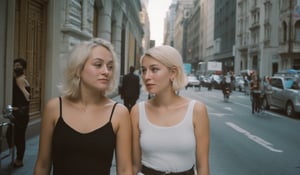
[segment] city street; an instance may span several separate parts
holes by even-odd
[[[200,92],[190,88],[186,91],[182,91],[182,95],[184,95],[206,103],[210,120],[211,130],[210,162],[211,172],[212,175],[275,175],[295,175],[300,174],[300,139],[299,135],[300,131],[300,120],[289,118],[283,115],[275,109],[271,109],[272,112],[266,111],[261,114],[252,114],[251,109],[249,96],[246,96],[242,93],[234,91],[230,97],[229,102],[224,102],[221,91],[217,90],[208,91],[203,87]]]
[[[275,109],[258,114],[252,114],[251,109],[249,96],[247,96],[242,93],[234,91],[231,95],[228,102],[224,102],[222,94],[220,90],[216,90],[208,91],[207,88],[197,89],[190,88],[180,92],[181,95],[201,101],[207,105],[211,128],[210,163],[211,175],[295,175],[300,174],[300,139],[299,135],[300,131],[300,119],[294,119],[286,117],[279,111]],[[38,144],[38,136],[31,138],[27,143],[27,151],[25,157],[25,166],[19,169],[10,171],[7,167],[8,159],[3,160],[3,169],[0,173],[2,175],[8,174],[21,175],[32,174],[34,163],[36,156]],[[142,93],[140,101],[147,99],[147,94]],[[111,175],[115,174],[115,166],[113,163],[112,171]],[[122,102],[118,95],[113,99]]]

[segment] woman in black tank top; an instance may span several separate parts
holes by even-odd
[[[117,86],[118,76],[118,70],[117,58],[112,46],[109,42],[99,38],[84,42],[76,46],[70,56],[68,64],[66,69],[65,80],[61,88],[63,96],[49,100],[44,110],[42,119],[39,151],[34,172],[35,175],[46,174],[50,174],[52,168],[53,175],[66,175],[70,174],[75,175],[110,175],[113,156],[115,151],[117,165],[116,166],[117,174],[132,175],[131,140],[131,127],[129,113],[126,107],[111,100],[107,95],[115,90]]]
[[[23,165],[23,159],[25,151],[26,142],[25,138],[26,130],[29,120],[29,112],[30,90],[30,86],[25,76],[24,71],[26,68],[27,64],[25,59],[21,58],[18,58],[14,60],[14,68],[13,91],[13,98],[12,102],[13,108],[13,114],[14,118],[12,121],[14,124],[14,133],[12,136],[12,128],[10,125],[7,131],[6,135],[9,146],[10,147],[12,147],[12,138],[14,135],[14,141],[16,148],[17,152],[17,156],[15,161],[14,162],[13,166],[16,167],[22,167]]]

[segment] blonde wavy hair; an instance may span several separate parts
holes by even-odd
[[[98,46],[101,46],[105,48],[110,52],[111,52],[113,61],[113,70],[112,77],[110,80],[108,88],[105,92],[106,95],[108,95],[115,91],[118,86],[119,78],[119,65],[117,56],[115,52],[112,44],[108,41],[101,38],[95,38],[88,41],[84,41],[79,44],[75,46],[69,57],[66,69],[65,70],[65,77],[64,81],[59,87],[62,93],[67,97],[72,99],[76,99],[80,98],[80,79],[79,75],[83,69],[86,62],[87,61],[92,49]]]
[[[184,72],[183,62],[182,57],[178,51],[174,48],[168,45],[161,45],[163,46],[158,46],[151,48],[148,50],[141,56],[140,63],[142,66],[142,62],[145,56],[149,56],[158,61],[170,69],[176,67],[177,71],[176,75],[172,83],[172,87],[174,91],[177,91],[185,87],[187,83],[187,78],[185,73]]]

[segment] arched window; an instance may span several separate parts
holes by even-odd
[[[295,38],[296,42],[300,42],[300,21],[297,21],[295,25]]]
[[[286,22],[283,22],[282,25],[282,33],[283,39],[282,37],[283,41],[283,42],[287,42],[287,26]]]

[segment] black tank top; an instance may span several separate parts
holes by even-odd
[[[28,108],[29,106],[29,101],[27,101],[23,93],[19,87],[16,82],[16,78],[14,78],[13,81],[13,101],[12,103],[14,107],[18,107],[21,108],[19,107]],[[25,86],[26,90],[30,93],[30,88],[29,86]]]
[[[103,126],[89,133],[82,134],[76,131],[64,122],[62,115],[62,106],[61,97],[59,97],[60,103],[60,116],[54,130],[52,144],[53,171],[53,175],[109,175],[114,151],[116,142],[116,137],[112,125],[111,120],[115,107],[117,103],[115,103],[112,109],[109,122]]]

